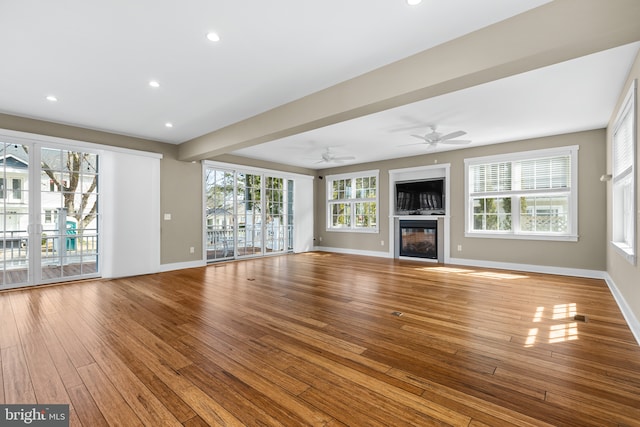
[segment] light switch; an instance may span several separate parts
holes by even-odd
[[[164,216],[164,220],[171,220],[172,218],[171,219],[171,214],[169,213],[165,213]]]

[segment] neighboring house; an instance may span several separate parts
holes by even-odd
[[[26,160],[26,154],[21,156],[18,150],[12,144],[10,152],[9,147],[0,160],[0,167],[4,172],[0,178],[0,198],[3,202],[0,206],[0,210],[6,214],[4,222],[0,221],[0,231],[2,231],[6,247],[15,247],[25,244],[21,241],[26,237],[26,232],[29,220],[28,211],[28,196],[23,190],[28,184],[28,163]]]
[[[6,247],[16,247],[25,245],[29,223],[29,195],[27,190],[29,185],[29,172],[28,153],[19,145],[6,145],[5,152],[0,155],[0,213],[5,213],[5,221],[0,221],[0,230],[3,234]],[[61,217],[63,203],[60,194],[61,189],[56,187],[52,180],[47,181],[46,177],[42,177],[41,184],[42,195],[41,200],[42,229],[43,234],[56,235],[60,228],[59,224],[64,224],[68,234],[74,234],[78,226],[76,219],[71,216]],[[89,224],[88,228],[96,228],[95,220]],[[0,245],[4,244],[0,239]],[[63,179],[62,183],[67,183]]]

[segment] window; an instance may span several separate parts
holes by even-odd
[[[12,179],[12,181],[13,199],[18,200],[22,198],[22,184],[20,179]]]
[[[636,125],[635,121],[636,113],[636,81],[634,80],[614,124],[612,148],[612,165],[613,169],[612,178],[612,199],[613,203],[612,214],[612,242],[615,248],[631,263],[635,265],[636,261],[635,186],[635,165]]]
[[[377,187],[378,177],[378,171],[369,171],[352,174],[327,176],[327,204],[328,210],[327,229],[334,231],[355,231],[378,232],[378,213],[377,209],[378,197]]]
[[[312,227],[302,230],[294,230],[294,179],[280,175],[279,171],[235,169],[234,165],[212,163],[206,162],[204,169],[205,232],[206,252],[206,261],[211,262],[248,256],[263,256],[269,254],[292,252],[296,243],[297,235],[307,236],[312,242]],[[313,212],[304,212],[297,219]],[[310,183],[311,179],[305,178]]]
[[[471,159],[465,159],[466,183],[466,236],[559,240],[577,240],[577,146]]]

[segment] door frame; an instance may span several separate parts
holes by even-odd
[[[4,290],[84,279],[101,277],[103,252],[101,235],[102,231],[102,217],[99,212],[96,219],[96,225],[98,232],[98,243],[96,261],[96,272],[91,274],[70,276],[63,276],[51,279],[42,279],[42,263],[41,242],[43,230],[42,220],[43,216],[41,198],[43,192],[40,187],[41,181],[42,164],[41,149],[46,148],[60,150],[88,152],[101,157],[102,149],[92,144],[41,135],[30,134],[14,131],[0,129],[0,142],[25,146],[29,147],[28,160],[28,186],[25,190],[28,194],[28,199],[27,256],[28,260],[27,265],[28,272],[27,281],[14,284],[0,284],[0,290]],[[98,170],[97,199],[98,207],[101,207],[101,185],[102,175]]]

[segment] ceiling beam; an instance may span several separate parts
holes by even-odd
[[[490,26],[291,102],[183,143],[179,147],[179,159],[186,161],[206,159],[240,149],[448,93],[579,57],[640,40],[640,0],[556,0],[544,5]]]

